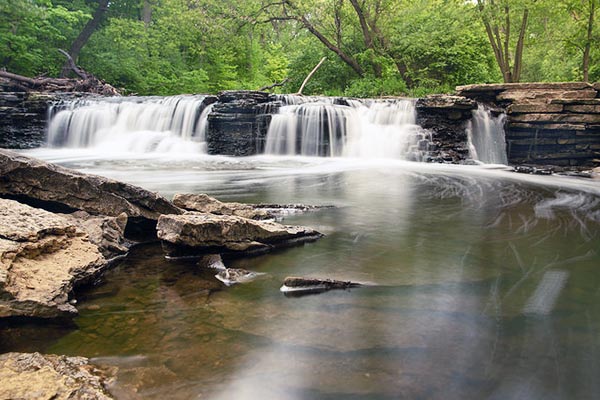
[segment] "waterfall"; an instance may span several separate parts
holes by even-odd
[[[431,134],[416,124],[416,114],[414,100],[392,100],[372,101],[344,100],[345,105],[337,105],[333,99],[325,103],[321,98],[308,98],[287,95],[278,99],[285,105],[272,118],[267,135],[265,153],[279,155],[330,156],[339,156],[365,158],[392,158],[422,161],[426,158],[431,142]]]
[[[348,107],[318,102],[316,103],[306,103],[281,107],[278,114],[273,115],[267,135],[265,153],[270,154],[293,155],[298,154],[308,156],[341,156],[344,149],[344,142],[348,134],[347,130],[352,130],[355,125],[353,110]]]
[[[205,152],[205,143],[206,119],[211,107],[204,104],[205,96],[180,95],[169,97],[120,97],[79,99],[55,105],[50,111],[50,122],[48,126],[48,145],[52,147],[87,148],[96,148],[109,152],[136,152],[141,153],[156,152],[160,153],[175,152],[194,153]]]
[[[473,110],[473,116],[467,127],[467,133],[471,158],[485,163],[494,164],[508,164],[505,138],[504,125],[506,117],[503,113],[498,115],[497,117],[493,117],[491,111],[480,104],[477,110]]]

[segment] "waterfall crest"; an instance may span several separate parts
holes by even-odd
[[[344,105],[336,104],[334,97],[325,102],[322,98],[310,98],[286,95],[279,99],[284,105],[272,118],[267,135],[265,153],[275,155],[336,156],[367,158],[391,158],[424,161],[431,144],[431,134],[416,124],[415,102],[411,100],[387,100],[377,101],[343,100]]]
[[[508,164],[504,127],[506,115],[502,113],[494,117],[489,109],[481,105],[479,105],[477,110],[473,110],[473,116],[467,127],[467,132],[470,155],[472,159],[491,164]]]
[[[48,126],[48,146],[53,147],[86,148],[97,148],[112,152],[116,151],[146,153],[152,152],[163,153],[173,152],[182,153],[192,153],[205,152],[205,143],[206,119],[211,107],[204,103],[206,96],[182,95],[167,97],[115,97],[96,99],[81,99],[56,105],[50,109],[50,122]]]

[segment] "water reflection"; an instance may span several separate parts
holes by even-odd
[[[47,351],[96,357],[97,362],[120,366],[116,390],[122,398],[299,399],[451,399],[474,398],[513,399],[527,398],[578,399],[597,398],[600,305],[599,245],[600,188],[597,183],[573,179],[520,176],[499,170],[393,163],[382,164],[337,160],[261,158],[229,160],[224,158],[183,160],[100,160],[73,154],[53,154],[65,164],[127,180],[169,195],[177,191],[207,192],[225,199],[259,202],[330,204],[338,207],[289,217],[285,222],[312,225],[328,235],[320,241],[268,255],[226,261],[228,266],[266,273],[265,279],[225,289],[212,275],[199,270],[191,261],[165,261],[158,246],[142,247],[106,277],[106,283],[80,297],[81,316],[76,319],[77,329],[45,345]],[[277,290],[288,274],[373,283],[377,286],[288,299]]]

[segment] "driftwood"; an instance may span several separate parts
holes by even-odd
[[[67,62],[68,68],[73,71],[76,75],[82,79],[88,79],[91,77],[87,73],[76,65],[73,59],[69,53],[62,49],[57,50],[67,58]]]
[[[4,70],[0,70],[0,84],[11,87],[13,90],[22,91],[69,92],[84,92],[105,95],[109,95],[116,96],[120,95],[119,91],[109,84],[97,78],[76,65],[71,56],[63,50],[59,49],[60,52],[67,57],[67,61],[70,67],[80,79],[70,78],[51,78],[42,75],[34,78],[24,76],[12,73]]]
[[[287,83],[290,79],[289,77],[284,79],[280,82],[276,82],[270,85],[264,86],[258,89],[258,91],[264,91],[272,89],[276,87],[280,87]]]
[[[303,82],[299,90],[296,94],[298,95],[302,95],[302,91],[303,91],[305,86],[310,79],[314,74],[320,67],[326,59],[326,57],[323,57],[320,61],[307,76]]]

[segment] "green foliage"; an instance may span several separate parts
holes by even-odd
[[[349,1],[329,0],[293,0],[297,15],[308,16],[310,22],[330,43],[357,63],[359,72],[318,39],[300,20],[268,20],[279,15],[278,2],[218,0],[112,0],[105,19],[84,47],[77,62],[85,69],[129,93],[160,94],[215,92],[227,89],[254,89],[289,79],[285,86],[274,90],[281,92],[296,92],[307,75],[324,55],[328,59],[304,88],[304,94],[323,94],[362,97],[401,95],[418,96],[433,92],[450,92],[456,85],[501,81],[502,77],[496,64],[476,3],[462,0],[384,0],[360,2],[370,23],[378,27],[369,46],[357,13]],[[68,49],[97,7],[97,0],[2,0],[0,4],[0,67],[22,75],[58,74],[65,59],[56,49]],[[523,58],[522,81],[561,81],[582,79],[582,51],[586,42],[587,17],[592,0],[542,0],[522,2],[509,1],[516,16],[527,3],[530,11]],[[600,80],[600,26],[596,15],[590,66],[590,79]],[[489,18],[502,19],[502,8],[490,8],[485,10]],[[150,24],[142,22],[144,6],[152,8]]]

